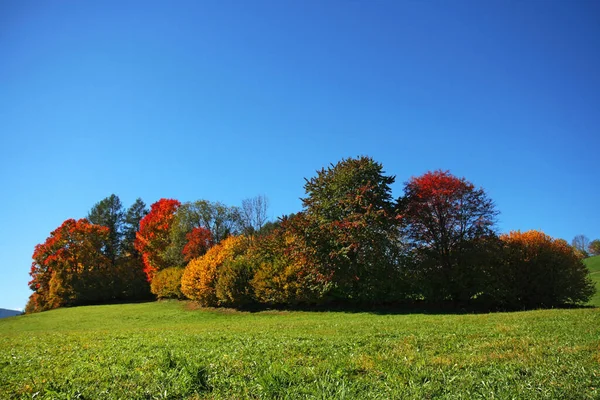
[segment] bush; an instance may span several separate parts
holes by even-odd
[[[155,275],[151,283],[151,292],[156,295],[160,299],[167,299],[171,298],[176,299],[183,299],[184,297],[181,291],[181,281],[184,270],[183,268],[171,267],[158,271]]]
[[[181,280],[182,285],[181,288],[182,292],[187,298],[197,301],[204,306],[217,306],[219,302],[216,291],[216,285],[219,271],[225,263],[244,253],[248,245],[248,241],[243,236],[231,236],[209,249],[203,256],[193,259],[186,267]]]
[[[526,309],[541,307],[549,307],[568,304],[574,304],[587,302],[596,290],[590,278],[588,270],[569,244],[561,239],[554,239],[542,232],[533,230],[522,233],[517,231],[500,237],[503,243],[502,257],[496,273],[499,278],[495,280],[496,286],[490,294],[492,299],[498,304],[512,308]]]
[[[255,267],[254,262],[251,256],[246,254],[226,261],[218,273],[218,277],[215,289],[219,304],[232,307],[242,307],[251,304],[254,300],[253,289],[250,283],[254,276]]]
[[[299,216],[295,216],[283,222],[282,226],[257,240],[254,245],[256,271],[251,282],[255,297],[261,303],[273,305],[289,305],[323,303],[331,287],[330,276],[323,276],[319,271],[300,233],[295,230]]]

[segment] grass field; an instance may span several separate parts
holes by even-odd
[[[349,313],[339,312],[274,312],[247,313],[224,310],[192,310],[187,302],[172,302],[100,306],[64,309],[0,320],[0,398],[95,399],[304,398],[330,399],[459,398],[585,399],[600,398],[600,309],[551,310],[509,313],[454,315]]]
[[[596,257],[591,257],[584,260],[584,262],[590,270],[592,279],[596,285],[596,293],[592,299],[590,300],[589,304],[600,308],[600,256],[594,256]]]

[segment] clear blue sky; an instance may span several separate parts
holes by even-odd
[[[300,210],[304,179],[326,164],[351,156],[370,155],[397,177],[393,195],[401,196],[403,182],[430,169],[447,169],[485,188],[500,210],[500,231],[538,229],[570,241],[577,233],[600,238],[599,188],[600,102],[600,1],[403,1],[399,0],[287,1],[6,1],[0,2],[0,308],[23,308],[30,293],[27,285],[32,249],[67,218],[83,218],[94,203],[115,192],[128,207],[139,196],[149,205],[163,196],[188,201],[204,198],[238,206],[242,199],[265,193],[271,200],[271,217]]]

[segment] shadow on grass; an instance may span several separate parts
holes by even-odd
[[[461,304],[453,302],[437,302],[413,301],[415,302],[392,303],[373,305],[375,304],[355,304],[333,303],[313,305],[278,306],[252,305],[234,308],[209,308],[203,307],[194,302],[189,302],[187,310],[209,310],[228,313],[233,312],[246,312],[250,313],[269,312],[288,312],[293,311],[316,312],[370,313],[377,315],[407,315],[414,314],[447,315],[486,314],[496,312],[515,312],[539,309],[593,309],[597,307],[586,305],[576,305],[568,304],[550,307],[526,308],[513,308],[491,307],[479,304]]]

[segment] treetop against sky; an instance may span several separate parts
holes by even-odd
[[[344,158],[367,154],[382,163],[387,173],[396,175],[392,196],[399,197],[405,182],[428,171],[448,170],[484,188],[499,209],[499,231],[538,229],[568,241],[580,233],[592,239],[599,237],[600,216],[596,211],[600,190],[596,182],[600,96],[600,4],[595,1],[552,2],[446,1],[318,2],[235,1],[215,2],[182,1],[175,4],[135,1],[93,3],[70,0],[59,2],[3,2],[0,7],[0,176],[4,195],[0,197],[0,308],[23,308],[29,293],[27,286],[33,248],[68,218],[84,218],[92,205],[114,192],[128,206],[140,197],[149,205],[164,197],[186,202],[202,199],[238,206],[243,199],[264,193],[270,200],[270,219],[300,210],[304,181],[321,168]]]

